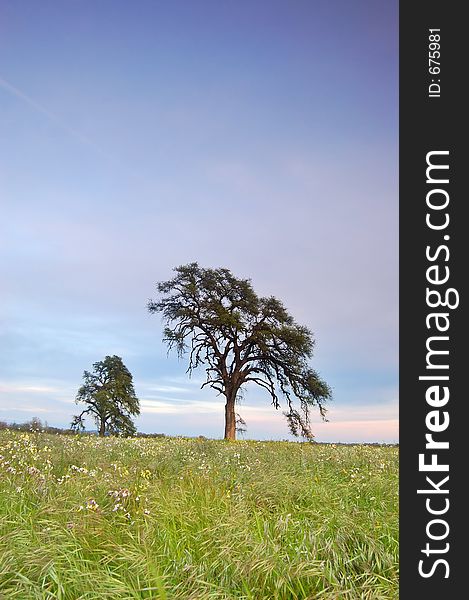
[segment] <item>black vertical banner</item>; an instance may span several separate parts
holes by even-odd
[[[466,580],[467,576],[466,523],[463,515],[468,493],[464,488],[468,439],[466,409],[469,400],[463,386],[464,374],[469,371],[463,321],[467,297],[466,289],[469,231],[463,216],[469,199],[463,183],[467,169],[464,164],[467,154],[465,139],[469,111],[463,90],[465,86],[468,32],[462,12],[465,3],[428,1],[422,2],[401,2],[400,7],[400,447],[401,451],[400,526],[400,599],[462,598],[467,595]]]

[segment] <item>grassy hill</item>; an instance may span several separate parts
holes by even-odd
[[[52,435],[0,430],[0,597],[24,599],[219,599],[389,599],[398,597],[398,447],[346,446],[246,441],[230,442],[180,438],[126,439]]]

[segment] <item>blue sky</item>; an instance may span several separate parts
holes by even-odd
[[[55,426],[66,426],[76,410],[74,399],[84,370],[108,354],[119,354],[132,373],[143,411],[137,422],[140,430],[217,437],[223,434],[223,405],[212,389],[199,390],[202,373],[188,380],[184,362],[168,356],[161,340],[161,321],[146,313],[146,300],[155,296],[155,282],[170,278],[172,267],[194,261],[208,267],[228,266],[237,276],[249,277],[259,294],[279,296],[298,321],[311,327],[318,342],[312,364],[335,391],[327,424],[316,417],[313,428],[319,441],[397,441],[398,337],[398,160],[397,1],[212,1],[137,2],[84,0],[25,2],[3,1],[0,10],[0,230],[2,299],[0,319],[0,420],[24,421],[35,415]],[[248,388],[240,410],[248,425],[247,438],[288,439],[287,428],[281,413],[275,413],[261,389]]]

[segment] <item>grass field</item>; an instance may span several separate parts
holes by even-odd
[[[282,442],[228,442],[178,438],[130,439],[60,436],[0,431],[0,598],[37,599],[255,599],[389,599],[398,597],[398,449],[394,447],[317,445]]]

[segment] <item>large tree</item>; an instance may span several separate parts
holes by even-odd
[[[285,413],[291,433],[313,439],[310,424],[310,408],[315,405],[324,419],[326,411],[324,404],[331,396],[331,389],[308,364],[314,345],[314,339],[309,329],[296,323],[279,300],[273,297],[259,297],[254,291],[250,280],[237,278],[227,269],[202,268],[196,263],[174,268],[174,279],[156,284],[160,299],[148,301],[149,313],[161,313],[165,322],[164,339],[170,349],[175,348],[181,358],[187,351],[189,355],[188,373],[205,364],[206,380],[201,387],[209,386],[225,396],[225,439],[236,439],[236,421],[235,404],[242,386],[251,382],[267,390],[273,405],[278,410],[282,399],[287,407]],[[294,400],[298,399],[299,407],[295,406]]]
[[[131,417],[140,414],[139,402],[134,390],[132,376],[120,357],[115,355],[113,356],[106,356],[104,360],[93,364],[93,372],[84,371],[84,384],[79,388],[76,400],[76,404],[84,403],[88,406],[78,415],[74,416],[71,426],[74,430],[84,429],[84,419],[86,415],[94,418],[100,437],[108,433],[112,434],[131,435],[135,433],[136,429]]]

